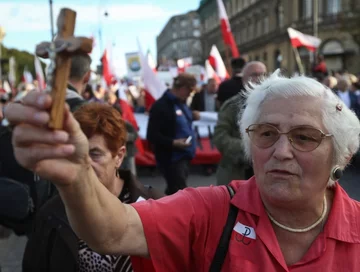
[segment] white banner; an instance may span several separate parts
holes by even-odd
[[[216,124],[217,120],[217,113],[215,112],[201,112],[200,115],[201,120],[195,121],[193,123],[193,129],[197,128],[198,133],[201,138],[208,138],[209,136],[209,130],[210,128],[210,133],[214,134],[214,128]],[[147,128],[149,116],[145,114],[141,113],[134,113],[135,117],[139,127],[139,137],[142,139],[146,139]]]

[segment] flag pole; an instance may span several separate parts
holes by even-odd
[[[306,74],[304,72],[304,68],[302,64],[300,56],[297,48],[292,46],[294,53],[297,64],[297,65],[299,69],[300,74],[302,75]]]
[[[225,50],[226,58],[227,68],[229,75],[232,75],[232,71],[230,57],[230,48],[227,44],[223,44],[225,45]]]

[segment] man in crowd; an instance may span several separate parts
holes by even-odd
[[[229,184],[232,180],[249,179],[252,175],[252,170],[245,158],[240,134],[240,130],[238,126],[239,114],[244,101],[242,95],[243,89],[239,90],[238,94],[226,101],[220,109],[217,124],[214,133],[214,143],[222,155],[222,158],[219,164],[216,175],[217,175],[217,184],[220,185]],[[257,82],[267,73],[266,66],[262,63],[257,61],[246,63],[243,72],[243,82],[245,86],[250,82]]]
[[[187,99],[194,90],[196,86],[196,80],[194,76],[189,74],[183,73],[174,79],[173,87],[165,92],[163,96],[153,104],[150,111],[147,132],[147,139],[153,147],[157,165],[165,178],[167,185],[166,194],[169,195],[187,187],[186,183],[189,173],[189,166],[190,162],[195,155],[196,145],[194,132],[192,128],[192,121],[199,119],[199,112],[192,112],[186,104]]]
[[[359,119],[360,115],[360,106],[359,102],[358,97],[355,93],[350,91],[351,83],[349,76],[345,75],[344,75],[338,79],[337,89],[335,92],[348,108],[354,111],[358,117]]]
[[[236,58],[231,60],[232,74],[233,74],[232,78],[221,83],[218,90],[217,101],[217,106],[219,109],[224,102],[240,92],[243,88],[242,72],[246,62],[243,58]]]
[[[200,111],[200,112],[204,111],[213,112],[217,111],[216,104],[216,97],[218,89],[218,84],[216,80],[212,78],[210,79],[209,79],[205,88],[195,94],[192,100],[191,106],[190,106],[192,110]]]

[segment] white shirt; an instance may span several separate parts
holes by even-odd
[[[344,103],[349,109],[351,105],[350,94],[349,96],[349,91],[344,92],[338,91],[338,95],[339,97]]]

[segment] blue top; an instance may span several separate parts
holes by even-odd
[[[182,159],[187,159],[191,160],[195,156],[196,146],[196,140],[194,131],[192,128],[192,120],[193,122],[192,112],[186,104],[181,102],[178,98],[168,91],[167,94],[168,98],[173,101],[175,106],[174,108],[176,116],[176,124],[175,139],[187,138],[192,135],[191,145],[184,149],[177,149],[172,152],[172,162],[176,162]]]

